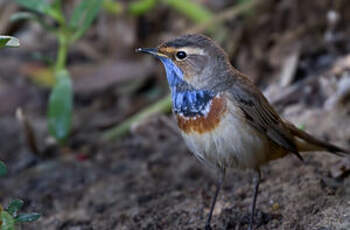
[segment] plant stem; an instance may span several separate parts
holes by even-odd
[[[167,96],[134,115],[129,118],[116,126],[109,129],[103,133],[102,138],[104,140],[109,141],[114,140],[121,136],[125,135],[129,131],[132,124],[136,122],[138,122],[155,114],[158,113],[170,112],[171,110],[171,97]]]
[[[53,8],[49,11],[49,15],[55,19],[59,24],[59,28],[56,33],[57,38],[59,47],[58,46],[58,51],[56,59],[55,70],[56,73],[64,69],[65,69],[66,65],[67,55],[69,43],[69,37],[67,31],[67,25],[65,19],[63,15],[61,2],[59,1],[55,1],[54,8]]]
[[[59,45],[57,57],[56,59],[55,70],[57,72],[63,69],[65,69],[66,65],[67,56],[68,46],[68,40],[66,34],[61,29],[58,34],[58,39]]]

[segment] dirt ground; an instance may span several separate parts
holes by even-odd
[[[216,176],[197,161],[187,149],[174,126],[172,115],[155,115],[135,127],[131,133],[117,140],[109,142],[101,141],[101,133],[147,105],[167,94],[167,87],[160,64],[148,57],[137,57],[132,50],[139,46],[154,46],[163,39],[181,33],[190,22],[180,19],[178,23],[170,23],[180,15],[160,6],[153,14],[147,14],[140,19],[121,17],[116,22],[112,16],[103,13],[90,32],[70,53],[69,65],[73,78],[75,94],[74,126],[72,135],[66,148],[54,144],[47,133],[46,118],[46,105],[50,89],[43,86],[33,73],[42,68],[42,62],[33,58],[32,53],[39,51],[53,56],[55,43],[51,36],[43,36],[44,32],[32,23],[18,26],[13,29],[22,42],[22,49],[1,51],[0,106],[0,159],[6,163],[10,174],[0,179],[0,203],[6,205],[13,198],[23,199],[25,203],[24,212],[36,211],[42,214],[39,221],[21,226],[26,230],[52,230],[203,229],[215,187]],[[239,18],[228,20],[225,25],[231,29],[221,44],[229,53],[232,63],[256,82],[283,117],[316,136],[350,149],[350,4],[346,1],[337,1],[337,6],[319,1],[271,1],[266,2],[249,19]],[[257,229],[277,230],[350,230],[350,160],[325,153],[305,153],[303,163],[292,155],[269,163],[262,168],[263,177],[257,204]],[[247,229],[249,209],[253,194],[252,172],[231,170],[228,175],[224,186],[219,196],[212,222],[213,229]],[[40,151],[35,154],[25,141],[23,129],[14,115],[17,107],[22,107],[34,130]],[[341,18],[333,27],[327,19],[327,14],[333,6]],[[233,3],[227,1],[214,7],[213,1],[203,1],[218,12]],[[101,32],[100,27],[106,30],[113,24],[110,34]],[[154,23],[166,13],[163,24]],[[42,43],[37,42],[37,37],[43,37]],[[232,47],[235,41],[240,47]],[[119,36],[120,41],[114,41]]]

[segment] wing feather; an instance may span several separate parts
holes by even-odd
[[[251,82],[244,76],[239,73],[241,75],[233,83],[229,89],[229,96],[235,101],[237,106],[242,110],[246,117],[248,123],[250,124],[259,131],[264,134],[272,141],[287,150],[295,154],[298,158],[302,160],[302,158],[299,153],[295,142],[293,134],[289,132],[288,128],[287,128],[282,120],[277,113],[269,103],[263,94],[257,89],[255,85]]]

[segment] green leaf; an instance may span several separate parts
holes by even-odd
[[[149,11],[156,6],[157,0],[138,0],[140,1],[133,2],[129,4],[128,10],[131,14],[136,15],[141,15]]]
[[[197,23],[201,23],[212,19],[213,15],[207,8],[202,5],[189,0],[162,0],[162,2],[166,3],[177,11],[185,15],[191,19],[193,21]]]
[[[15,22],[25,20],[29,20],[34,21],[40,24],[45,30],[53,32],[57,29],[56,28],[46,23],[46,21],[41,19],[37,14],[30,12],[17,12],[12,15],[10,19],[11,22]]]
[[[15,0],[18,4],[29,9],[40,13],[47,14],[50,8],[50,6],[48,2],[44,0]]]
[[[13,14],[12,14],[10,18],[11,23],[12,22],[15,22],[23,20],[34,20],[34,21],[38,20],[38,18],[36,14],[29,12],[17,12]]]
[[[56,0],[51,7],[47,0],[15,0],[18,4],[29,9],[33,11],[51,16],[54,19],[60,23],[63,23],[64,21],[64,17],[63,17],[61,9],[57,7],[55,7],[57,2],[59,2]]]
[[[61,144],[63,145],[70,133],[71,127],[73,100],[72,86],[70,76],[67,70],[61,70],[56,73],[56,83],[51,93],[49,100],[48,117],[48,121],[49,131],[56,139]]]
[[[15,222],[14,218],[7,212],[5,211],[1,211],[0,214],[0,222],[1,224],[0,229],[3,230],[15,230],[14,226]]]
[[[117,15],[123,12],[124,8],[122,4],[119,2],[112,0],[103,0],[103,2],[102,6],[104,9],[106,11],[111,14],[113,14]]]
[[[2,36],[0,39],[0,48],[5,47],[7,43],[7,42],[11,39],[5,36]]]
[[[11,202],[6,210],[8,213],[14,217],[17,216],[17,212],[23,207],[24,202],[22,200],[16,199],[12,201]]]
[[[237,5],[247,5],[252,4],[253,0],[238,0],[237,3]],[[254,16],[254,8],[251,8],[249,9],[244,12],[242,12],[242,15],[253,16]]]
[[[103,1],[99,0],[83,0],[74,8],[72,16],[69,23],[69,27],[74,31],[74,34],[72,38],[72,42],[77,40],[85,33],[92,23],[96,17]]]
[[[40,214],[38,213],[28,213],[26,214],[20,214],[14,219],[15,221],[15,223],[17,223],[32,222],[38,220],[40,218]]]
[[[20,43],[18,39],[14,37],[10,36],[8,36],[0,35],[0,48],[4,47],[8,47],[15,48],[20,46]]]
[[[61,11],[62,7],[62,1],[60,0],[54,0],[51,6],[52,8],[58,11]]]
[[[62,1],[60,0],[55,0],[52,4],[47,13],[49,15],[58,22],[62,25],[65,25],[65,20],[62,9]]]
[[[7,168],[5,164],[1,161],[0,162],[0,176],[3,176],[7,174]]]

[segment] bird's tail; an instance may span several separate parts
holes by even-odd
[[[350,151],[326,142],[316,138],[296,127],[292,124],[288,122],[286,122],[286,124],[290,132],[296,137],[297,137],[296,142],[297,147],[298,151],[302,152],[311,151],[327,151],[331,153],[335,154],[339,156],[349,155]]]

